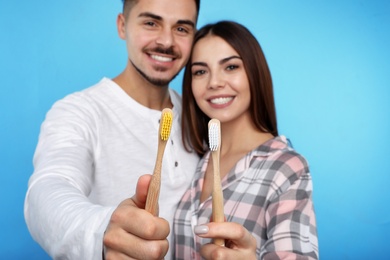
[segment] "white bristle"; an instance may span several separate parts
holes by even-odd
[[[219,133],[220,133],[219,129],[219,125],[216,123],[212,122],[209,127],[209,147],[211,151],[215,151],[218,149],[219,143]]]

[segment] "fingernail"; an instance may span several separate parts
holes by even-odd
[[[195,226],[194,230],[195,234],[199,235],[203,234],[207,234],[209,230],[208,226],[202,225],[198,225],[200,226]]]

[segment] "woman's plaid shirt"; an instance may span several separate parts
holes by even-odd
[[[227,221],[239,223],[252,233],[257,241],[257,254],[259,259],[318,259],[318,244],[315,215],[312,198],[312,181],[306,160],[288,145],[285,136],[278,136],[266,142],[243,157],[225,177],[222,181],[224,200],[224,211]],[[195,236],[193,230],[195,226],[209,222],[211,215],[211,197],[200,204],[200,198],[205,172],[210,155],[208,152],[199,163],[198,169],[190,188],[185,194],[176,212],[174,223],[175,240],[176,250],[174,259],[200,259],[199,251],[202,245],[211,241]]]

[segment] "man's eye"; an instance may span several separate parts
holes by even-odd
[[[188,30],[186,28],[182,27],[178,27],[177,30],[178,31],[182,33],[188,33]]]

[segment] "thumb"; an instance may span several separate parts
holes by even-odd
[[[138,208],[145,208],[145,206],[148,190],[152,175],[142,175],[138,180],[136,188],[136,192],[134,196],[131,198],[134,202]]]

